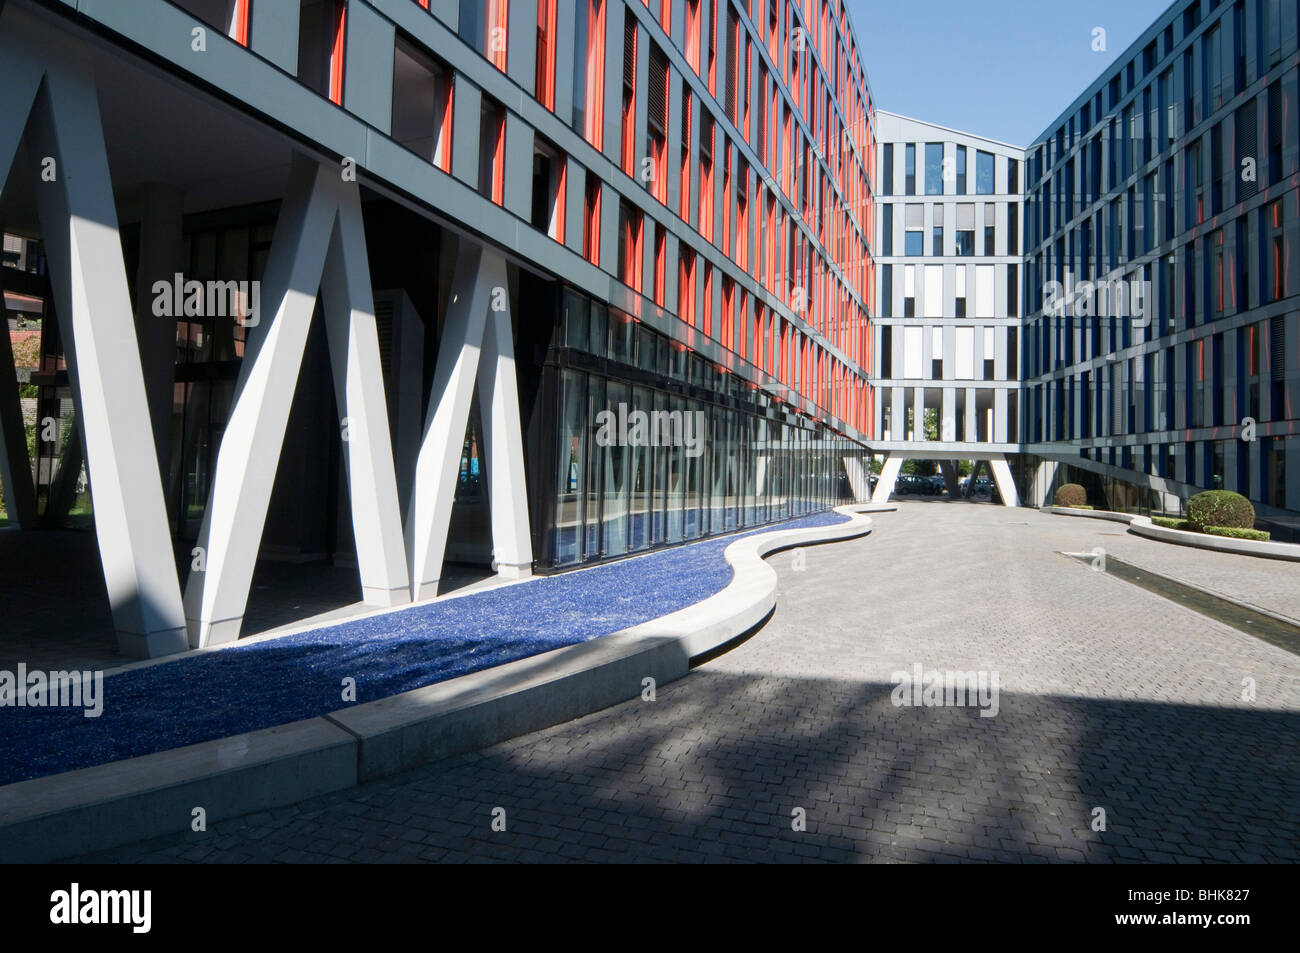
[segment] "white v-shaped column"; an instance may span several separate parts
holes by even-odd
[[[483,423],[495,565],[500,575],[516,578],[531,573],[532,553],[528,519],[522,437],[505,262],[498,253],[461,239],[438,355],[428,415],[418,458],[406,529],[414,598],[419,601],[436,596],[446,546],[460,460],[476,379],[478,384]]]
[[[344,181],[339,170],[299,157],[294,160],[261,287],[260,306],[250,331],[198,541],[198,552],[184,593],[192,646],[205,646],[238,638],[317,294],[321,290],[337,400],[340,410],[358,561],[364,597],[367,603],[390,606],[408,602],[410,594],[361,214],[357,183]]]
[[[62,51],[48,49],[18,22],[21,10],[0,10],[0,85],[5,91],[0,117],[0,172],[9,173],[26,124],[34,197],[49,261],[57,313],[82,434],[94,505],[94,520],[104,575],[120,649],[131,655],[158,656],[186,648],[184,616],[147,404],[95,86],[89,74]]]

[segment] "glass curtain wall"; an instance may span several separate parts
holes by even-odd
[[[817,512],[856,498],[843,460],[855,457],[863,474],[870,472],[865,449],[809,420],[783,411],[765,394],[668,340],[572,290],[566,293],[562,352],[553,351],[547,366],[556,376],[554,496],[542,569],[557,569],[618,557]]]

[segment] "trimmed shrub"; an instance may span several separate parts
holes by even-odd
[[[1189,530],[1190,528],[1186,520],[1174,518],[1152,516],[1151,520],[1154,525],[1177,530]]]
[[[1267,541],[1271,538],[1269,532],[1252,529],[1231,527],[1209,526],[1204,530],[1205,534],[1240,539],[1259,541]]]
[[[1193,530],[1203,532],[1209,527],[1252,529],[1255,521],[1255,513],[1249,500],[1235,492],[1223,490],[1209,490],[1194,495],[1187,504],[1187,519]]]
[[[1086,491],[1082,486],[1077,484],[1067,483],[1058,488],[1055,495],[1055,505],[1065,507],[1080,507],[1085,505],[1087,501]]]

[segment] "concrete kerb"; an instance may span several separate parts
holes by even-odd
[[[757,626],[776,606],[777,576],[762,558],[778,550],[861,537],[872,531],[871,513],[897,510],[896,505],[857,504],[835,508],[850,519],[835,525],[758,533],[735,541],[723,553],[735,574],[726,588],[697,604],[619,632],[422,688],[291,724],[0,787],[0,862],[40,862],[112,847],[191,828],[195,808],[203,808],[207,824],[346,788],[551,726],[641,696],[650,677],[658,687],[688,674],[692,661]]]
[[[355,739],[323,718],[316,718],[79,770],[11,784],[0,788],[0,863],[38,863],[192,828],[199,807],[207,822],[291,803],[356,784]]]
[[[1111,511],[1083,510],[1052,506],[1044,507],[1043,511],[1059,515],[1109,520],[1128,524],[1128,532],[1147,538],[1180,545],[1241,555],[1300,562],[1300,545],[1270,541],[1247,540],[1222,537],[1159,526],[1153,523],[1149,517]]]

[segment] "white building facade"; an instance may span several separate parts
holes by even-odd
[[[888,499],[903,461],[911,457],[938,460],[952,492],[956,486],[956,460],[974,460],[990,468],[1004,504],[1016,505],[1017,496],[1007,459],[1019,449],[1021,283],[1024,149],[880,110],[877,129],[880,178],[877,238],[877,316],[874,321],[871,375],[874,392],[874,450],[886,456],[875,498]]]

